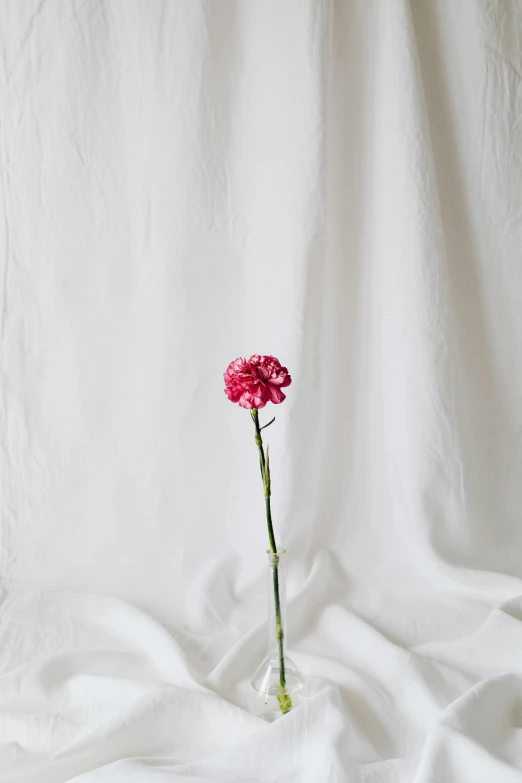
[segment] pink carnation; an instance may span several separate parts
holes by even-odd
[[[225,390],[229,400],[247,409],[262,408],[269,402],[280,404],[286,397],[281,388],[290,386],[291,378],[286,367],[281,366],[279,360],[272,356],[263,356],[255,354],[247,360],[239,358],[231,362],[224,374]]]

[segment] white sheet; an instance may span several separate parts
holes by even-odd
[[[248,781],[255,783],[509,783],[522,777],[522,222],[522,4],[517,0],[211,0],[20,0],[0,4],[1,451],[0,780],[4,783],[126,783]],[[308,703],[271,726],[246,713],[246,682],[264,651],[266,531],[250,420],[223,396],[221,374],[232,358],[256,352],[276,354],[292,371],[293,384],[269,434],[277,536],[289,553],[290,648],[314,687]]]

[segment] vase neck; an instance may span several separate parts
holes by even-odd
[[[286,557],[286,549],[278,549],[277,552],[272,552],[271,550],[267,550],[267,553],[270,566],[277,565],[284,565]]]
[[[286,617],[286,575],[285,560],[286,552],[283,548],[274,553],[268,550],[269,567],[268,588],[268,653],[270,658],[276,662],[280,659],[281,643],[283,654],[286,655],[286,640],[287,636]]]

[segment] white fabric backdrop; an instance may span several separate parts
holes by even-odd
[[[154,783],[186,780],[297,783],[511,783],[522,776],[522,2],[513,0],[20,0],[0,4],[1,461],[0,776],[2,783]],[[222,373],[230,359],[255,352],[275,354],[292,370],[293,382],[270,435],[277,538],[289,551],[290,648],[315,687],[305,706],[271,726],[245,712],[245,683],[264,651],[266,533],[251,421],[223,395]]]

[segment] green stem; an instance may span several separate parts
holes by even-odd
[[[286,677],[284,655],[284,631],[282,623],[279,584],[278,565],[276,561],[272,566],[273,572],[273,587],[276,622],[276,636],[278,644],[280,680],[282,695],[279,699],[280,707],[283,712],[289,711],[292,706],[290,698],[286,693]],[[271,511],[271,497],[270,474],[264,452],[261,431],[257,409],[252,409],[251,414],[255,428],[255,441],[258,448],[261,473],[264,487],[267,525],[270,549],[273,554],[277,554],[277,549],[274,532]]]
[[[278,564],[273,564],[273,585],[276,620],[276,635],[278,643],[278,647],[280,668],[280,684],[283,689],[286,685],[286,679],[284,655],[284,630],[282,624],[279,591],[279,583]]]
[[[275,554],[277,551],[271,515],[271,500],[270,496],[265,496],[266,515],[267,521],[268,533],[271,551]]]

